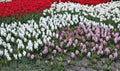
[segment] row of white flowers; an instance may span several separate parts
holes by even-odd
[[[23,57],[21,56],[26,56],[26,55],[27,52],[31,52],[35,50],[37,50],[41,47],[43,47],[43,43],[44,44],[50,41],[51,39],[51,37],[58,38],[58,34],[55,34],[55,32],[53,32],[53,28],[50,28],[55,26],[53,25],[49,25],[51,24],[47,25],[41,23],[41,22],[45,20],[40,20],[40,22],[39,24],[37,23],[33,20],[28,20],[28,22],[26,23],[17,22],[11,23],[9,25],[6,23],[2,23],[0,26],[0,47],[1,45],[0,50],[0,56],[4,56],[9,60],[11,60],[12,59],[11,56],[15,58],[14,59],[17,59]],[[50,26],[52,27],[49,27]]]
[[[78,3],[74,3],[70,2],[62,3],[64,2],[56,3],[56,2],[52,4],[51,8],[47,9],[43,11],[45,16],[46,13],[53,14],[60,12],[70,12],[75,14],[76,12],[80,17],[82,15],[86,17],[89,16],[91,17],[91,21],[93,18],[93,20],[97,18],[101,22],[109,20],[114,22],[115,23],[110,22],[108,23],[114,25],[115,24],[120,25],[119,22],[120,24],[120,8],[119,10],[120,6],[120,1],[115,1],[117,2],[110,2],[102,4],[94,5],[82,5]]]

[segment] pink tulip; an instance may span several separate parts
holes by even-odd
[[[56,46],[56,49],[59,51],[57,52],[62,52],[62,49],[58,46]]]
[[[93,47],[93,51],[96,51],[96,47]]]
[[[64,53],[68,52],[66,51],[68,50],[64,50]]]
[[[76,47],[76,45],[77,44],[73,43],[73,46]]]
[[[100,45],[99,48],[99,50],[102,50],[103,48],[104,47]]]
[[[76,38],[75,43],[76,44],[78,44],[78,40]]]
[[[88,47],[89,43],[87,40],[85,43]]]

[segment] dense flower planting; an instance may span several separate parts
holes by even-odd
[[[21,0],[11,0],[13,1],[4,2],[0,2],[0,17],[14,16],[17,15],[19,16],[17,17],[25,15],[27,13],[36,12],[40,12],[45,9],[50,7],[51,6],[51,2],[58,2],[56,1],[62,2],[66,2],[70,1],[75,2],[80,2],[82,4],[97,4],[107,2],[110,0],[96,0],[98,1],[94,0],[87,0],[89,1],[83,0],[60,0],[62,1],[56,0],[46,0],[45,2],[41,0],[34,0],[36,1],[32,0],[23,0],[25,1]]]
[[[49,16],[46,14],[50,14],[51,16],[51,18],[55,18],[58,19],[63,18],[67,18],[65,19],[62,19],[59,21],[63,22],[63,21],[64,20],[64,22],[66,22],[73,20],[77,20],[73,22],[78,22],[76,23],[83,21],[87,22],[88,23],[92,23],[88,21],[90,20],[91,21],[97,22],[94,24],[98,23],[98,24],[102,22],[105,24],[102,26],[106,25],[112,28],[112,27],[119,28],[120,26],[120,8],[119,10],[120,6],[119,4],[120,2],[112,2],[104,4],[100,4],[95,6],[91,5],[92,6],[86,5],[82,5],[78,3],[74,3],[68,2],[70,3],[65,2],[67,3],[56,3],[52,4],[51,8],[49,9],[47,9],[43,11],[45,16]],[[74,16],[74,19],[71,19],[71,17],[73,18]]]
[[[48,55],[57,56],[58,53],[68,55],[72,58],[74,58],[77,56],[81,56],[81,57],[85,56],[89,58],[94,56],[101,57],[106,57],[110,59],[116,59],[120,54],[120,29],[120,19],[119,15],[120,11],[119,12],[120,5],[119,7],[119,2],[115,2],[103,4],[95,5],[97,6],[89,5],[82,5],[78,3],[65,2],[65,3],[62,2],[58,3],[54,3],[50,6],[48,0],[48,4],[44,6],[46,7],[50,7],[51,8],[43,10],[45,8],[41,6],[43,2],[44,5],[44,2],[37,0],[34,2],[31,0],[28,3],[28,0],[25,0],[26,5],[19,0],[13,0],[15,1],[4,3],[0,3],[0,5],[3,5],[3,7],[0,6],[0,9],[4,8],[4,6],[7,11],[3,10],[3,12],[0,10],[0,12],[5,15],[0,15],[5,17],[7,16],[16,15],[16,13],[25,14],[29,12],[33,13],[32,12],[36,11],[40,12],[42,10],[42,14],[37,22],[33,19],[29,20],[26,20],[26,23],[21,23],[21,21],[14,21],[10,23],[4,23],[4,22],[0,24],[0,62],[3,63],[7,61],[22,59],[20,58],[25,57],[32,59],[33,59],[37,58],[37,54],[38,55],[42,57],[47,57]],[[10,2],[14,4],[12,5],[16,7],[13,12],[11,9],[10,11],[6,8],[10,6]],[[17,3],[21,3],[18,6]],[[29,4],[30,8],[27,6]],[[33,8],[38,8],[37,10]],[[12,12],[14,13],[12,15],[11,11]],[[30,4],[33,3],[33,5]]]
[[[81,4],[94,4],[92,5],[97,4],[108,2],[111,0],[49,0],[52,2],[69,2],[67,1],[73,2],[77,2]]]
[[[49,0],[46,0],[45,2],[41,0],[34,0],[36,1],[32,0],[13,0],[9,2],[0,2],[0,17],[14,16],[17,15],[19,16],[17,17],[22,16],[28,13],[36,12],[40,12],[45,9],[50,7],[51,4]]]
[[[115,32],[113,31],[109,28],[105,28],[100,26],[96,26],[84,24],[80,24],[80,25],[73,27],[69,27],[63,28],[61,32],[58,32],[56,33],[60,35],[59,40],[60,44],[59,45],[56,46],[57,51],[59,52],[60,51],[64,49],[65,51],[66,49],[66,51],[71,53],[71,57],[74,58],[76,55],[81,54],[86,54],[87,57],[91,57],[92,55],[97,54],[98,56],[107,55],[110,59],[115,58],[118,56],[118,52],[120,48],[120,44],[119,46],[120,41],[120,37],[119,32]],[[58,48],[57,50],[57,46],[59,47],[59,50]],[[61,50],[60,49],[61,48]]]

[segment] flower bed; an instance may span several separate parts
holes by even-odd
[[[0,25],[0,47],[1,45],[0,52],[0,58],[1,64],[6,62],[8,61],[21,59],[23,57],[34,59],[39,55],[43,58],[49,56],[49,55],[56,56],[60,54],[67,55],[71,56],[71,58],[75,58],[77,56],[83,57],[85,56],[90,57],[94,57],[98,58],[102,57],[106,57],[110,59],[116,59],[120,54],[120,50],[119,52],[120,46],[120,29],[119,31],[120,27],[119,7],[119,2],[115,2],[103,4],[95,5],[97,6],[89,5],[91,6],[86,5],[82,5],[77,3],[65,2],[66,3],[61,2],[59,3],[53,3],[51,7],[51,8],[41,11],[41,15],[33,13],[25,17],[24,18],[23,16],[21,21],[16,19],[10,23],[6,23],[2,22]],[[13,18],[15,17],[11,17],[9,18]],[[107,6],[110,5],[110,7]],[[37,20],[36,18],[37,15]]]

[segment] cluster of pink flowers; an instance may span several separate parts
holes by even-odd
[[[68,55],[68,54],[72,57],[70,58],[74,58],[79,55],[82,54],[86,55],[88,57],[94,56],[94,54],[96,55],[103,56],[103,55],[111,59],[117,58],[119,54],[118,52],[120,48],[120,36],[119,31],[114,31],[111,29],[107,27],[106,28],[99,26],[88,25],[84,24],[79,24],[81,25],[63,28],[61,31],[56,31],[56,34],[59,34],[59,38],[50,42],[46,43],[44,48],[42,52],[42,55],[46,55],[46,54],[50,53],[54,55],[57,55],[57,53],[63,53]]]
[[[35,57],[35,55],[33,54],[27,53],[27,57],[31,59],[34,59]]]

